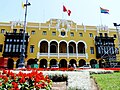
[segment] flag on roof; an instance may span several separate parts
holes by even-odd
[[[71,13],[71,10],[69,10],[67,11],[68,15],[69,17]]]
[[[65,6],[63,4],[63,12],[66,12],[67,10]]]
[[[67,12],[67,13],[69,17],[71,13],[71,10],[68,10],[63,4],[63,12]]]
[[[101,8],[100,6],[100,9],[101,13],[108,14],[109,14],[109,10],[107,9]]]

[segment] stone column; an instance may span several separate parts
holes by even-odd
[[[48,58],[50,58],[50,43],[48,43]]]
[[[76,64],[77,64],[78,67],[79,65],[79,61],[78,60]]]
[[[40,61],[37,61],[38,67],[38,69],[40,65]]]
[[[78,45],[76,43],[76,56],[78,60]]]
[[[67,58],[69,58],[69,45],[67,43]]]
[[[25,61],[25,67],[27,67],[27,61]]]
[[[48,60],[47,65],[48,69],[50,66],[50,62]]]
[[[14,61],[13,69],[14,68],[15,70],[16,66],[16,61]]]
[[[58,60],[59,58],[59,43],[58,45]]]

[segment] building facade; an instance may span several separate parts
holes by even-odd
[[[90,64],[93,68],[95,64],[99,64],[100,67],[103,67],[106,63],[107,62],[118,61],[120,60],[118,42],[119,44],[118,35],[116,29],[109,28],[106,26],[94,26],[78,25],[74,22],[70,20],[58,19],[50,19],[50,20],[44,23],[27,22],[25,38],[25,65],[27,66],[33,64],[38,64],[40,68],[45,66],[46,67],[51,67],[51,65],[55,65],[58,64],[60,68],[61,67],[67,67],[70,63],[73,67],[73,64],[75,64],[79,67],[88,64]],[[15,68],[17,68],[20,60],[20,56],[22,47],[23,37],[23,22],[19,21],[13,21],[11,22],[0,22],[0,63],[5,63],[6,61],[6,67],[10,69]]]

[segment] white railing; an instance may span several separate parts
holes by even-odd
[[[75,53],[69,53],[69,55],[68,53],[69,57],[77,57],[77,54]]]
[[[78,55],[75,53],[58,53],[60,54],[56,53],[39,53],[40,58],[41,57],[43,56],[56,57],[69,57],[67,56],[72,57],[78,57],[76,56],[81,57],[86,57],[86,53],[78,53]]]
[[[59,57],[67,57],[67,53],[59,53]]]
[[[58,53],[50,53],[50,57],[58,57]]]
[[[86,54],[84,53],[78,53],[78,57],[86,57]]]
[[[48,53],[39,53],[39,56],[48,56]]]

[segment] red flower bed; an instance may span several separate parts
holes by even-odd
[[[7,89],[14,90],[26,90],[31,89],[29,90],[34,89],[36,90],[41,89],[45,89],[47,90],[51,88],[52,82],[49,78],[48,76],[44,76],[42,72],[39,73],[35,70],[34,70],[30,73],[22,73],[21,71],[18,73],[14,73],[9,70],[3,70],[1,74],[0,75],[0,90],[2,89],[7,90],[5,89],[9,90]]]
[[[120,71],[120,68],[102,68],[105,70],[111,70],[116,71]]]
[[[18,70],[27,71],[35,70],[38,71],[72,71],[76,70],[72,67],[70,68],[30,68],[20,69]]]

